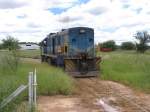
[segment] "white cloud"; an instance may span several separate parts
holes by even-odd
[[[13,9],[25,6],[26,4],[27,6],[27,2],[24,1],[26,0],[10,0],[12,1],[8,0],[0,0],[0,9]]]
[[[149,10],[150,4],[149,0],[104,0],[106,1],[100,0],[90,0],[89,2],[80,4],[78,0],[10,0],[0,0],[0,40],[8,35],[13,35],[21,41],[39,41],[43,39],[48,33],[58,31],[64,28],[79,26],[84,26],[91,27],[95,29],[95,38],[96,42],[100,42],[108,40],[125,41],[130,41],[128,40],[134,41],[133,35],[136,31],[143,30],[150,30],[150,17]],[[56,14],[47,10],[52,8],[59,8],[64,9],[62,8],[68,9],[60,14]]]

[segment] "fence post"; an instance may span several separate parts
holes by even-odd
[[[36,69],[35,67],[34,76],[34,103],[36,107],[36,88],[37,84],[36,77]]]
[[[29,112],[32,110],[33,102],[33,72],[29,72],[29,79],[28,84],[29,82],[28,87],[29,87],[28,91],[29,97],[28,95],[29,100],[28,98],[29,102]]]

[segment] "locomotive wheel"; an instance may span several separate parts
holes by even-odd
[[[51,58],[48,58],[47,61],[49,65],[53,64],[51,62]]]
[[[45,57],[43,56],[41,56],[41,62],[44,62],[45,61]]]

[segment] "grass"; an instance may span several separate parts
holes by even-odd
[[[40,50],[22,50],[18,51],[20,52],[20,57],[27,58],[36,58],[34,59],[40,58]]]
[[[19,50],[18,52],[20,57],[23,58],[30,58],[39,59],[40,57],[40,50]],[[2,54],[6,54],[10,52],[7,50],[0,50],[1,55]]]
[[[119,82],[133,87],[140,90],[150,93],[150,53],[148,52],[147,52],[144,54],[138,54],[134,51],[115,51],[117,52],[104,53],[100,53],[100,54],[103,58],[103,60],[101,64],[101,71],[102,73],[101,78],[107,80],[111,80]]]
[[[32,63],[28,62],[29,63],[25,62],[22,64],[22,68],[20,68],[19,72],[23,74],[28,71],[33,71],[36,66],[37,72],[37,77],[38,89],[38,93],[41,94],[47,95],[60,94],[70,94],[73,88],[71,87],[73,87],[73,83],[71,77],[70,77],[61,69],[55,67],[49,66],[49,65],[45,63],[46,64],[42,63],[44,64],[39,64],[31,62]]]
[[[22,61],[19,65],[19,69],[15,72],[11,72],[11,70],[3,69],[3,67],[4,63],[2,63],[3,57],[9,54],[8,51],[0,51],[0,78],[1,76],[0,83],[0,102],[22,84],[27,84],[28,82],[28,72],[33,71],[35,67],[37,69],[38,95],[46,95],[65,94],[63,95],[71,94],[74,86],[73,85],[73,80],[62,70],[58,68],[52,67],[45,63],[30,62],[29,60],[28,62]],[[150,93],[150,52],[146,52],[145,54],[137,54],[136,52],[132,51],[114,51],[116,52],[104,53],[99,53],[103,58],[102,57],[103,60],[101,64],[101,78],[105,80],[111,80],[125,84],[133,87]],[[19,104],[27,99],[27,91],[26,91],[18,97],[12,102],[8,105],[2,110],[0,110],[0,112],[12,112],[12,110],[16,111],[18,104]],[[39,51],[20,51],[21,58],[22,57],[29,57],[34,58],[35,56],[39,56]]]
[[[15,73],[10,70],[3,69],[3,63],[1,63],[0,70],[0,75],[1,79],[0,84],[0,102],[9,95],[17,88],[22,84],[27,84],[28,82],[28,74],[29,72],[34,70],[35,67],[37,70],[37,79],[38,87],[37,89],[38,95],[48,95],[61,94],[68,95],[66,94],[71,94],[73,87],[73,81],[71,77],[70,77],[60,69],[58,68],[52,67],[47,64],[43,64],[35,62],[24,62],[24,61],[19,64],[19,68],[18,69]],[[16,111],[18,103],[19,104],[23,101],[27,99],[27,91],[26,91],[5,107],[4,109],[0,110],[0,112],[12,112],[12,110]],[[9,52],[0,52],[0,62],[1,62],[4,56],[9,54],[7,53]]]

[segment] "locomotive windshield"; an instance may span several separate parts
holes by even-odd
[[[74,55],[78,55],[80,53],[85,53],[89,55],[89,56],[93,56],[94,54],[94,33],[93,29],[87,28],[73,28],[75,29],[71,29],[69,34],[69,38],[71,38],[71,44],[70,42],[71,47],[71,51],[70,51],[71,53],[70,54]]]

